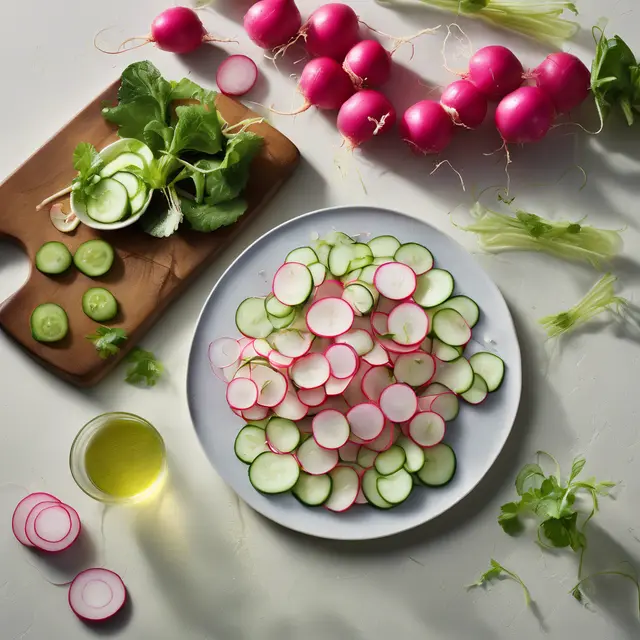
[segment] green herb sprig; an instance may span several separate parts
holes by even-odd
[[[492,581],[505,577],[518,583],[522,588],[526,605],[530,606],[532,600],[529,589],[518,575],[505,567],[492,558],[490,561],[490,566],[488,570],[482,574],[478,580],[466,587],[468,589],[483,586]]]
[[[119,352],[121,346],[127,338],[126,330],[114,327],[98,326],[93,334],[86,336],[86,339],[93,343],[100,358],[105,359],[115,355]]]
[[[127,359],[128,365],[125,381],[133,385],[152,387],[156,385],[158,381],[164,372],[164,367],[162,363],[158,361],[152,352],[136,347],[128,354]]]

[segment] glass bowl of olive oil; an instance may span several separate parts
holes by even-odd
[[[134,503],[150,498],[160,490],[167,475],[166,451],[163,439],[158,432],[148,421],[134,414],[123,412],[112,412],[97,416],[84,426],[77,435],[72,445],[70,455],[70,470],[75,481],[84,492],[96,500],[107,503]]]

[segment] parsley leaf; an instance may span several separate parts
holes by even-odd
[[[98,326],[94,334],[86,336],[86,339],[93,343],[100,357],[105,359],[118,353],[123,342],[128,338],[125,330],[120,328],[102,326]]]
[[[131,363],[127,369],[126,382],[134,385],[155,386],[164,371],[162,363],[157,360],[152,352],[136,347],[131,351],[127,357],[127,362]]]
[[[94,186],[95,182],[99,179],[98,175],[104,166],[104,162],[95,147],[91,144],[82,142],[77,145],[73,154],[73,166],[78,172],[78,176],[72,180],[72,190],[82,192],[83,197],[90,194]]]
[[[237,198],[213,205],[205,203],[199,204],[193,201],[186,199],[182,199],[181,205],[184,216],[194,230],[202,232],[209,232],[224,226],[227,226],[237,221],[247,209],[247,204],[245,200],[241,198]]]
[[[507,578],[513,580],[522,586],[524,594],[525,602],[528,607],[531,603],[531,598],[529,590],[525,584],[519,576],[502,565],[492,558],[490,561],[490,568],[484,573],[480,577],[476,582],[467,586],[467,589],[469,589],[485,585],[493,580],[498,580],[503,578]]]

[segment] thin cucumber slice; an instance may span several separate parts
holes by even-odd
[[[52,303],[44,303],[35,308],[30,317],[30,324],[32,336],[35,340],[45,343],[50,343],[60,341],[67,335],[69,326],[67,315],[63,308],[56,304]]]
[[[410,473],[414,473],[420,470],[424,464],[425,459],[424,450],[409,438],[403,435],[397,439],[396,445],[400,447],[404,450],[406,458],[404,465],[404,469]]]
[[[265,436],[265,430],[255,425],[250,424],[242,428],[235,439],[234,446],[234,451],[239,460],[245,463],[250,464],[262,453],[269,451]]]
[[[364,468],[369,468],[373,466],[375,462],[378,452],[367,448],[363,446],[358,452],[356,460],[357,463]]]
[[[97,322],[106,322],[113,319],[118,314],[118,304],[115,298],[111,292],[104,288],[95,287],[89,289],[83,294],[82,301],[82,308],[84,312],[88,317]]]
[[[466,345],[471,338],[471,330],[461,314],[453,309],[444,308],[438,311],[433,317],[432,332],[442,342],[451,346],[461,346]]]
[[[395,262],[394,258],[389,256],[382,256],[380,257],[374,257],[372,264],[372,266],[378,266],[391,262]]]
[[[362,478],[362,490],[369,503],[380,509],[387,509],[392,508],[393,504],[385,500],[380,494],[378,490],[377,483],[378,479],[383,477],[373,468],[369,468],[364,474]]]
[[[279,301],[273,294],[269,294],[265,300],[265,308],[267,313],[278,318],[283,318],[288,316],[296,310],[292,307],[284,304]]]
[[[353,250],[353,258],[349,267],[352,270],[363,268],[372,264],[373,258],[372,252],[370,248],[367,244],[359,243],[355,243],[351,246]]]
[[[318,257],[318,262],[328,268],[328,257],[330,252],[333,246],[325,242],[319,242],[315,248],[315,252]]]
[[[382,499],[391,504],[396,505],[405,501],[409,496],[413,488],[413,483],[412,476],[404,469],[400,469],[391,475],[381,477],[377,479],[377,489]]]
[[[400,248],[401,244],[397,238],[389,235],[375,237],[367,243],[368,244],[372,252],[374,258],[394,256],[397,250]]]
[[[417,286],[413,296],[414,301],[423,307],[427,308],[434,307],[441,304],[450,297],[454,287],[454,280],[451,274],[447,271],[440,269],[433,269],[417,277]]]
[[[319,262],[317,262],[307,266],[313,278],[313,283],[315,287],[320,286],[324,281],[326,277],[327,269],[325,265]]]
[[[134,215],[139,212],[146,203],[149,195],[149,190],[144,184],[140,190],[135,197],[130,200],[131,214]]]
[[[62,242],[53,241],[44,243],[37,252],[35,256],[35,266],[40,272],[51,275],[57,275],[62,273],[68,269],[72,262],[72,256],[68,248]]]
[[[354,257],[354,253],[352,249],[352,245],[346,244],[343,244],[332,247],[328,257],[328,267],[330,272],[336,277],[340,277],[346,274],[350,269],[351,262]]]
[[[405,264],[413,269],[418,276],[423,274],[432,269],[434,262],[433,256],[427,248],[417,243],[407,243],[400,246],[394,255],[394,259],[398,262]]]
[[[293,250],[285,257],[285,263],[290,262],[295,262],[303,264],[306,266],[319,262],[317,254],[311,247],[305,246]]]
[[[332,246],[354,244],[355,240],[351,237],[343,232],[337,231],[332,231],[326,235],[323,241]]]
[[[389,449],[378,454],[375,460],[375,468],[378,473],[383,476],[391,475],[403,467],[406,461],[406,455],[405,450],[401,447],[393,444]]]
[[[374,298],[369,289],[363,285],[356,282],[345,287],[342,298],[347,301],[358,315],[365,315],[370,313],[374,306]]]
[[[417,476],[422,483],[428,486],[435,487],[443,486],[449,483],[455,474],[457,464],[455,454],[452,448],[448,444],[441,443],[424,450],[425,462],[422,468],[417,472]]]
[[[479,318],[480,312],[478,305],[471,299],[463,295],[458,295],[450,298],[433,310],[437,312],[441,309],[448,308],[458,311],[470,327],[473,328],[477,323]]]
[[[486,381],[478,373],[474,373],[473,383],[470,389],[460,395],[462,398],[471,404],[476,405],[482,403],[486,398],[488,394],[488,389]]]
[[[276,417],[272,417],[267,424],[265,431],[267,439],[274,449],[282,453],[288,453],[296,449],[300,442],[300,433],[296,425],[293,421],[284,418]]]
[[[479,352],[471,356],[469,361],[473,371],[482,377],[486,382],[488,391],[493,392],[499,388],[504,378],[505,368],[504,362],[501,358],[494,354],[489,352]]]
[[[421,396],[421,398],[427,398],[431,399],[427,410],[433,411],[439,415],[447,422],[451,421],[456,418],[459,412],[459,403],[458,396],[442,384],[438,383],[433,383],[428,386]]]
[[[350,283],[357,280],[362,273],[362,269],[358,268],[350,271],[340,278],[340,281],[344,284]]]
[[[251,338],[265,338],[271,334],[274,328],[267,315],[263,298],[258,298],[252,297],[244,300],[239,306],[236,312],[235,320],[238,330],[244,335]]]
[[[456,359],[462,355],[462,349],[459,347],[446,344],[436,337],[434,337],[431,346],[431,354],[433,355],[443,362],[449,362]]]
[[[293,323],[297,316],[295,309],[288,315],[283,318],[282,319],[267,313],[267,318],[275,330],[284,329],[290,327]]]
[[[268,451],[258,455],[249,466],[249,479],[253,487],[264,494],[276,494],[283,493],[292,489],[298,481],[300,473],[300,468],[295,457],[290,454],[278,454]]]
[[[133,174],[129,172],[125,172],[121,171],[116,173],[112,176],[113,179],[121,183],[125,188],[130,200],[134,199],[143,187],[142,182]]]
[[[75,252],[73,260],[76,267],[84,274],[91,277],[98,277],[106,274],[110,269],[113,263],[115,255],[112,246],[105,241],[98,239],[94,239],[81,244]]]
[[[131,208],[126,188],[119,182],[110,178],[106,178],[99,181],[87,199],[87,214],[95,221],[106,224],[114,223],[126,217],[131,212]]]
[[[375,273],[378,265],[372,264],[364,268],[363,268],[358,279],[363,282],[367,284],[372,286]]]
[[[460,357],[450,362],[438,362],[434,379],[435,382],[439,382],[455,393],[461,394],[470,389],[473,383],[473,378],[474,372],[469,362],[462,355]]]
[[[100,177],[105,178],[109,178],[115,175],[116,173],[126,171],[130,167],[136,167],[142,170],[145,166],[145,161],[140,154],[139,156],[137,153],[126,152],[119,155],[105,166],[100,173]]]
[[[301,471],[298,480],[292,490],[293,495],[303,504],[310,506],[320,506],[328,499],[332,489],[332,482],[331,478],[328,474],[316,475],[311,475]]]

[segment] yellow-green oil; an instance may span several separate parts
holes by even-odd
[[[150,489],[163,473],[165,465],[165,452],[164,445],[160,437],[154,429],[132,418],[117,417],[109,421],[94,434],[87,446],[85,454],[85,467],[87,475],[95,486],[103,492],[117,498],[132,498]]]

